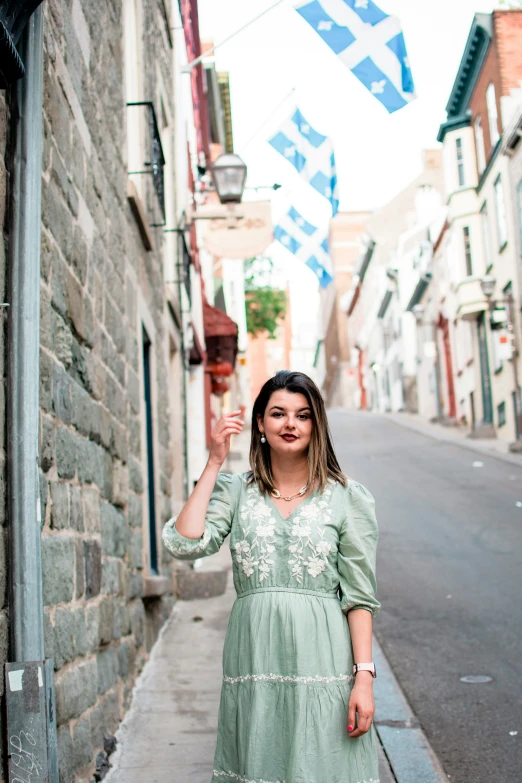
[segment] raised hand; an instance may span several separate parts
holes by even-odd
[[[236,434],[240,434],[244,426],[244,421],[238,417],[242,414],[240,409],[226,414],[220,418],[211,433],[210,440],[210,444],[209,463],[221,466],[227,457],[230,447],[230,440],[232,435]]]

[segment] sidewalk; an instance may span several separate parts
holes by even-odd
[[[398,424],[437,440],[453,443],[476,453],[488,454],[511,464],[522,466],[522,454],[518,454],[509,452],[509,443],[498,438],[494,439],[473,439],[468,437],[469,430],[465,428],[456,426],[446,426],[428,421],[419,415],[405,412],[399,413],[388,413],[382,414],[370,413],[370,415],[380,415]]]
[[[226,541],[220,552],[205,560],[205,568],[224,568],[228,573],[226,594],[214,598],[178,601],[152,652],[136,686],[131,707],[117,733],[118,745],[111,759],[113,767],[105,779],[109,783],[176,783],[211,783],[222,672],[221,656],[229,615],[235,596],[232,579],[230,555]],[[375,638],[374,653],[378,674],[375,684],[376,713],[375,722],[379,740],[380,783],[440,783],[447,781]],[[234,441],[226,470],[239,472],[249,467],[245,461],[250,435],[245,433]]]

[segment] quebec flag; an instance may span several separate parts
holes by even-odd
[[[415,99],[414,83],[399,18],[385,13],[371,0],[294,0],[294,7],[304,20],[312,26],[323,40],[350,70],[385,107],[389,113],[393,113]]]
[[[327,238],[322,238],[318,228],[304,219],[293,206],[274,229],[274,236],[287,250],[305,263],[316,275],[322,288],[326,288],[333,281],[333,276]]]
[[[333,216],[337,213],[339,205],[338,185],[334,154],[331,140],[314,130],[305,119],[299,109],[296,109],[292,116],[286,121],[278,132],[269,141],[270,145],[293,165],[300,175],[316,190],[330,202]]]

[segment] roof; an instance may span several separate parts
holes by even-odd
[[[238,326],[226,313],[218,308],[212,306],[205,300],[203,304],[203,315],[205,339],[214,337],[233,336],[237,336],[238,332]]]
[[[493,36],[493,15],[488,13],[477,13],[474,18],[452,90],[446,109],[449,118],[463,114],[467,108],[470,99],[480,73]]]

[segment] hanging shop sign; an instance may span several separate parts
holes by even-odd
[[[198,207],[195,217],[204,223],[204,244],[207,250],[214,255],[221,258],[238,259],[244,259],[263,253],[273,240],[273,231],[270,201],[261,202],[243,202],[232,209],[224,205],[211,204]]]
[[[512,352],[511,335],[507,329],[500,329],[493,332],[492,334],[495,341],[495,353],[498,360],[503,361],[508,360],[512,358]]]

